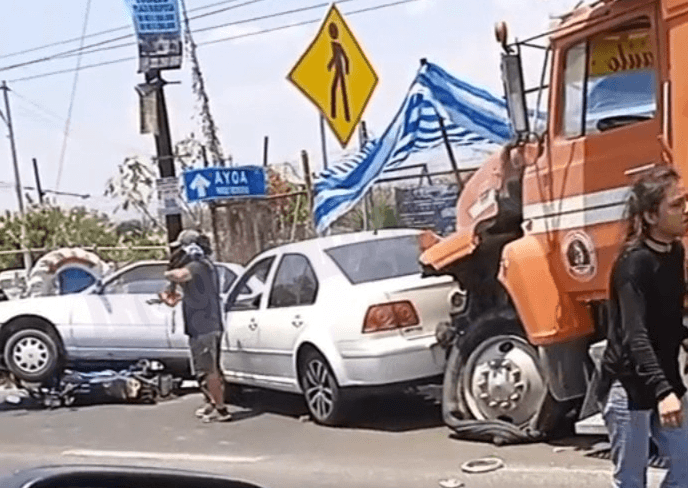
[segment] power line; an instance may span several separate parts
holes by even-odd
[[[74,67],[69,69],[66,69],[40,74],[9,80],[8,83],[12,83],[17,82],[30,80],[40,78],[61,74],[74,72],[75,71]],[[124,58],[120,58],[108,61],[87,65],[83,65],[79,68],[80,72],[86,69],[104,66],[123,62],[138,59],[134,56]]]
[[[58,59],[62,59],[76,56],[85,55],[132,46],[136,46],[137,42],[127,42],[105,47],[97,47],[113,42],[134,37],[133,33],[122,36],[87,45],[81,48],[73,49],[59,53],[28,61],[11,65],[0,67],[0,71],[6,71],[39,63]],[[322,3],[320,4],[283,11],[221,24],[195,29],[193,33],[200,33],[213,30],[247,23],[260,20],[264,20],[303,12],[329,6],[331,3]],[[265,1],[263,0],[253,0],[250,2],[231,7],[236,8],[258,1]],[[341,0],[337,3],[341,4],[359,0]],[[205,15],[213,14],[220,11],[216,11]]]
[[[56,53],[39,58],[27,61],[4,66],[0,67],[0,71],[7,71],[43,62],[76,56],[80,56],[84,50],[104,45],[117,41],[135,37],[135,34],[128,34],[90,44],[76,48]],[[267,0],[249,0],[240,4],[227,7],[211,12],[191,17],[190,20],[194,20],[211,15],[216,15],[226,11],[261,2]],[[100,49],[94,49],[85,53],[86,54],[123,47],[138,45],[135,42],[120,44],[113,47],[108,47]]]
[[[263,20],[286,15],[303,12],[320,8],[327,7],[332,3],[328,2],[315,5],[289,10],[247,19],[240,20],[197,29],[193,30],[195,34],[207,31],[241,24],[259,20]],[[358,0],[338,0],[337,4],[342,4]]]
[[[3,59],[41,50],[61,45],[69,44],[75,42],[80,41],[82,37],[77,37],[39,46],[11,53],[0,55],[0,59]],[[133,26],[129,24],[129,25],[122,26],[101,31],[89,34],[84,38],[91,38],[110,33],[131,29]],[[210,4],[189,9],[189,12],[200,11],[220,5],[236,2],[240,0],[224,0]]]
[[[211,41],[202,42],[198,44],[200,46],[238,39],[246,37],[250,37],[299,26],[308,25],[321,22],[321,19],[314,19],[265,29],[251,33],[242,34]],[[293,10],[280,12],[248,19],[244,19],[214,26],[203,28],[194,32],[200,32],[251,22],[257,20],[262,20],[281,16],[300,11],[304,11],[328,5],[330,4],[318,4],[320,5]],[[353,15],[414,2],[420,0],[401,0],[398,1],[352,11],[345,13],[348,15]],[[71,68],[17,78],[9,81],[11,82],[24,81],[60,74],[72,72]],[[86,69],[138,59],[132,56],[83,66],[80,69]],[[136,45],[135,42],[121,44],[104,48],[94,49],[83,54],[90,54],[102,51],[111,50]],[[53,56],[54,58],[65,57],[69,57],[77,55],[78,54],[73,50]],[[340,0],[339,4],[355,0]],[[49,59],[41,59],[34,61],[39,62],[47,61]],[[33,64],[33,62],[28,62],[23,65]],[[0,72],[4,69],[0,67]],[[92,46],[84,46],[87,48]]]
[[[197,45],[201,46],[261,35],[300,26],[318,23],[323,19],[314,19],[311,20],[284,25],[272,28],[264,29],[259,31],[232,36],[216,40],[203,42]],[[421,0],[401,0],[366,8],[345,12],[346,15],[355,15],[415,2]],[[17,78],[7,81],[10,83],[32,80],[72,72],[76,70],[72,68]],[[116,64],[137,59],[136,55],[127,57],[120,58],[88,65],[83,65],[78,69],[81,70],[93,68]]]
[[[46,115],[57,119],[61,122],[64,122],[65,118],[59,115],[25,96],[19,93],[14,89],[12,89],[13,95],[23,101],[31,105]]]
[[[66,152],[68,138],[76,92],[78,82],[79,72],[82,58],[81,55],[77,57],[76,70],[74,74],[74,77],[67,117],[65,124],[63,141],[60,156],[55,187],[59,190]],[[86,33],[91,5],[91,0],[86,0],[86,8],[84,16],[83,26],[82,30],[81,47],[83,47],[84,40]]]

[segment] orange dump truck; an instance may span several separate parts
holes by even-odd
[[[467,183],[457,204],[457,232],[445,238],[425,234],[426,249],[420,258],[427,274],[452,274],[467,294],[453,297],[455,307],[465,298],[465,308],[452,317],[451,326],[437,335],[451,348],[444,380],[443,416],[448,425],[467,436],[507,443],[542,438],[567,422],[594,412],[595,358],[605,333],[605,309],[611,268],[625,236],[624,206],[633,177],[654,165],[672,164],[684,178],[688,171],[688,0],[602,0],[569,13],[549,32],[525,41],[509,43],[506,24],[498,24],[496,34],[503,47],[502,74],[514,136],[511,142],[486,161]],[[539,88],[524,89],[521,55],[524,48],[540,48],[546,56]],[[542,120],[540,107],[526,107],[526,93],[546,94],[546,120]]]

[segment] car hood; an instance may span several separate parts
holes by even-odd
[[[75,295],[57,296],[27,298],[0,302],[0,325],[15,317],[23,315],[31,315],[43,317],[52,322],[59,323],[65,323],[69,312],[71,301],[75,299]]]

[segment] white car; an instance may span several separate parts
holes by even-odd
[[[348,394],[366,387],[398,386],[442,375],[445,363],[445,352],[437,342],[435,334],[438,324],[449,320],[451,304],[448,297],[459,288],[450,276],[420,277],[418,232],[414,230],[381,230],[376,233],[370,232],[332,236],[281,246],[262,253],[253,259],[230,293],[227,305],[226,331],[222,345],[221,365],[226,382],[304,394],[309,409],[316,422],[333,425],[344,420]],[[248,296],[242,288],[245,283],[252,283],[252,293]]]
[[[40,383],[52,378],[61,365],[73,365],[87,369],[95,369],[129,364],[140,359],[159,360],[171,372],[184,376],[190,373],[188,341],[184,333],[181,303],[172,309],[161,302],[157,295],[169,282],[163,277],[168,263],[160,261],[141,261],[123,268],[105,277],[102,283],[95,283],[80,293],[23,299],[0,302],[0,352],[2,356],[1,366],[7,368],[18,378],[27,382]],[[242,266],[230,263],[217,263],[224,300],[237,277],[245,271]]]

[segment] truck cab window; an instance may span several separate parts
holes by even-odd
[[[566,54],[566,61],[564,73],[564,100],[563,133],[568,138],[574,138],[583,135],[582,123],[583,121],[583,90],[585,75],[586,43],[583,42],[570,47]]]
[[[594,134],[654,118],[657,111],[656,57],[651,24],[647,18],[641,18],[572,46],[566,51],[564,73],[562,134],[569,139],[588,134]]]
[[[585,132],[591,134],[654,118],[657,110],[656,81],[656,59],[649,19],[640,19],[634,23],[593,38],[590,41],[586,104]]]

